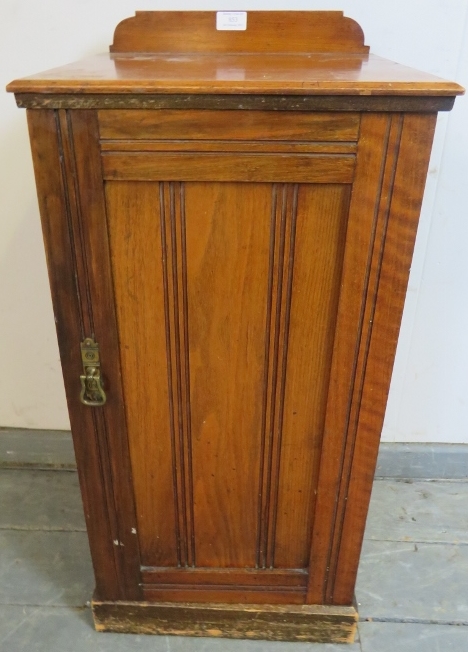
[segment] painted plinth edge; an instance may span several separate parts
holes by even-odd
[[[125,633],[234,638],[239,639],[259,639],[275,641],[296,641],[326,643],[352,643],[355,637],[358,615],[354,607],[310,605],[305,606],[289,605],[252,605],[218,604],[123,602],[105,602],[93,600],[92,608],[96,631],[104,631]]]

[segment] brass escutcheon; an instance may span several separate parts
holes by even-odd
[[[95,342],[93,338],[87,338],[80,344],[81,350],[81,356],[84,372],[80,377],[81,385],[80,400],[84,405],[96,407],[104,405],[107,398],[103,388],[100,366],[99,345]]]

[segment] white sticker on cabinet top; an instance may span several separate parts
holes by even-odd
[[[237,11],[218,11],[216,15],[216,30],[246,30],[247,26],[247,12]]]

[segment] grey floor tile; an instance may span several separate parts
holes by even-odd
[[[361,636],[362,652],[394,652],[399,649],[408,652],[465,652],[468,648],[468,626],[435,625],[392,623],[360,623],[359,627]]]
[[[302,643],[298,642],[280,642],[239,640],[214,638],[169,637],[169,652],[268,652],[360,652],[361,648],[359,642],[348,645],[339,644],[335,645],[331,644]]]
[[[78,610],[65,608],[0,607],[0,651],[8,652],[132,652],[133,650],[143,652],[170,652],[167,637],[127,635],[108,633],[97,633],[93,628],[91,615],[89,609]],[[2,619],[1,614],[4,609],[14,627],[6,630],[1,628]]]
[[[0,650],[3,651],[7,647],[1,643],[16,630],[24,618],[25,611],[26,607],[19,607],[8,605],[0,605]]]
[[[445,622],[468,622],[468,546],[460,546],[444,544],[385,542],[367,540],[364,544],[360,563],[356,593],[361,618],[371,617],[428,619]]]
[[[365,537],[376,540],[413,541],[432,541],[452,543],[468,543],[468,511],[466,507],[468,500],[468,482],[416,482],[410,483],[381,480],[374,483]]]
[[[0,469],[0,494],[1,498],[0,521],[0,529],[12,528],[86,530],[77,473],[72,471],[49,471]]]
[[[151,651],[158,652],[302,652],[359,652],[359,643],[349,646],[201,638],[143,636],[95,633],[89,610],[69,608],[82,606],[91,598],[94,583],[86,534],[84,524],[76,474],[69,472],[0,470],[0,495],[3,505],[0,511],[0,651],[80,652],[86,650],[97,652]],[[430,621],[468,623],[468,518],[465,507],[468,497],[468,484],[443,482],[415,482],[411,484],[381,480],[375,483],[356,591],[361,618],[417,619]],[[361,622],[362,652],[385,652],[396,647],[409,652],[468,651],[468,625]]]
[[[379,452],[375,477],[425,479],[432,478],[436,479],[447,478],[468,479],[468,444],[407,443],[381,442]]]
[[[62,605],[81,606],[91,597],[94,587],[94,582],[86,533],[78,532],[4,531],[0,532],[0,604]]]
[[[76,468],[76,463],[71,435],[71,431],[63,431],[16,429],[0,429],[0,466],[21,467],[33,465],[45,468]]]

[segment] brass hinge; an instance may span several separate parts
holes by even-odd
[[[99,345],[95,342],[93,338],[87,338],[80,344],[81,350],[81,356],[84,374],[80,376],[81,384],[80,400],[84,405],[91,406],[101,406],[105,404],[106,400],[106,395],[103,388],[100,367]]]

